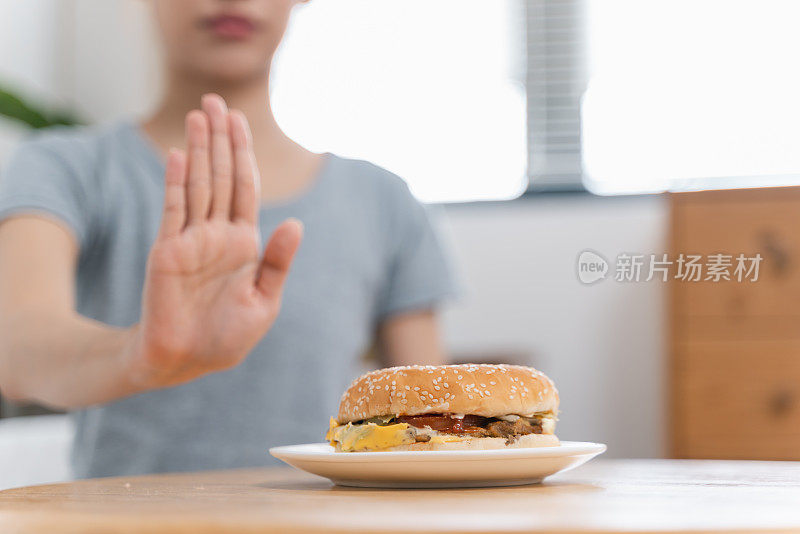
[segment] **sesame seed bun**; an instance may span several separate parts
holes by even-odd
[[[339,425],[379,416],[396,415],[417,415],[447,413],[477,415],[487,417],[497,417],[512,414],[528,416],[543,412],[557,412],[559,400],[558,393],[553,383],[546,375],[530,367],[511,365],[466,364],[439,366],[410,366],[386,368],[370,372],[356,379],[344,393],[341,399],[337,420]]]

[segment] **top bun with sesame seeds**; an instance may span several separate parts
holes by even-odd
[[[432,414],[467,414],[491,418],[513,415],[528,417],[543,413],[557,414],[559,400],[558,393],[552,381],[541,372],[530,367],[511,365],[465,364],[461,365],[391,367],[370,372],[354,380],[341,398],[337,420],[339,425],[376,417],[393,416],[412,416]]]

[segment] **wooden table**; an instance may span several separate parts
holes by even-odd
[[[326,480],[287,468],[246,470],[100,479],[0,491],[0,531],[4,534],[41,533],[103,533],[334,532],[572,532],[800,532],[800,463],[651,460],[595,461],[574,471],[550,479],[543,485],[485,489],[436,490],[377,490],[335,487]]]

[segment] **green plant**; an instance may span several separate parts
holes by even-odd
[[[10,91],[0,86],[0,117],[5,117],[22,123],[32,128],[38,129],[58,125],[76,125],[82,123],[73,114],[68,112],[47,110],[36,107]]]

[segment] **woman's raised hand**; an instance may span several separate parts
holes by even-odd
[[[302,237],[302,224],[295,220],[284,221],[273,233],[260,258],[258,228],[259,176],[252,148],[252,139],[246,119],[240,111],[229,112],[223,99],[217,95],[204,95],[201,109],[190,112],[186,118],[186,152],[172,149],[167,161],[163,218],[158,236],[150,252],[142,305],[142,317],[136,333],[136,350],[132,352],[131,379],[143,382],[148,387],[160,387],[181,383],[210,372],[229,368],[239,363],[270,328],[279,312],[283,286]]]

